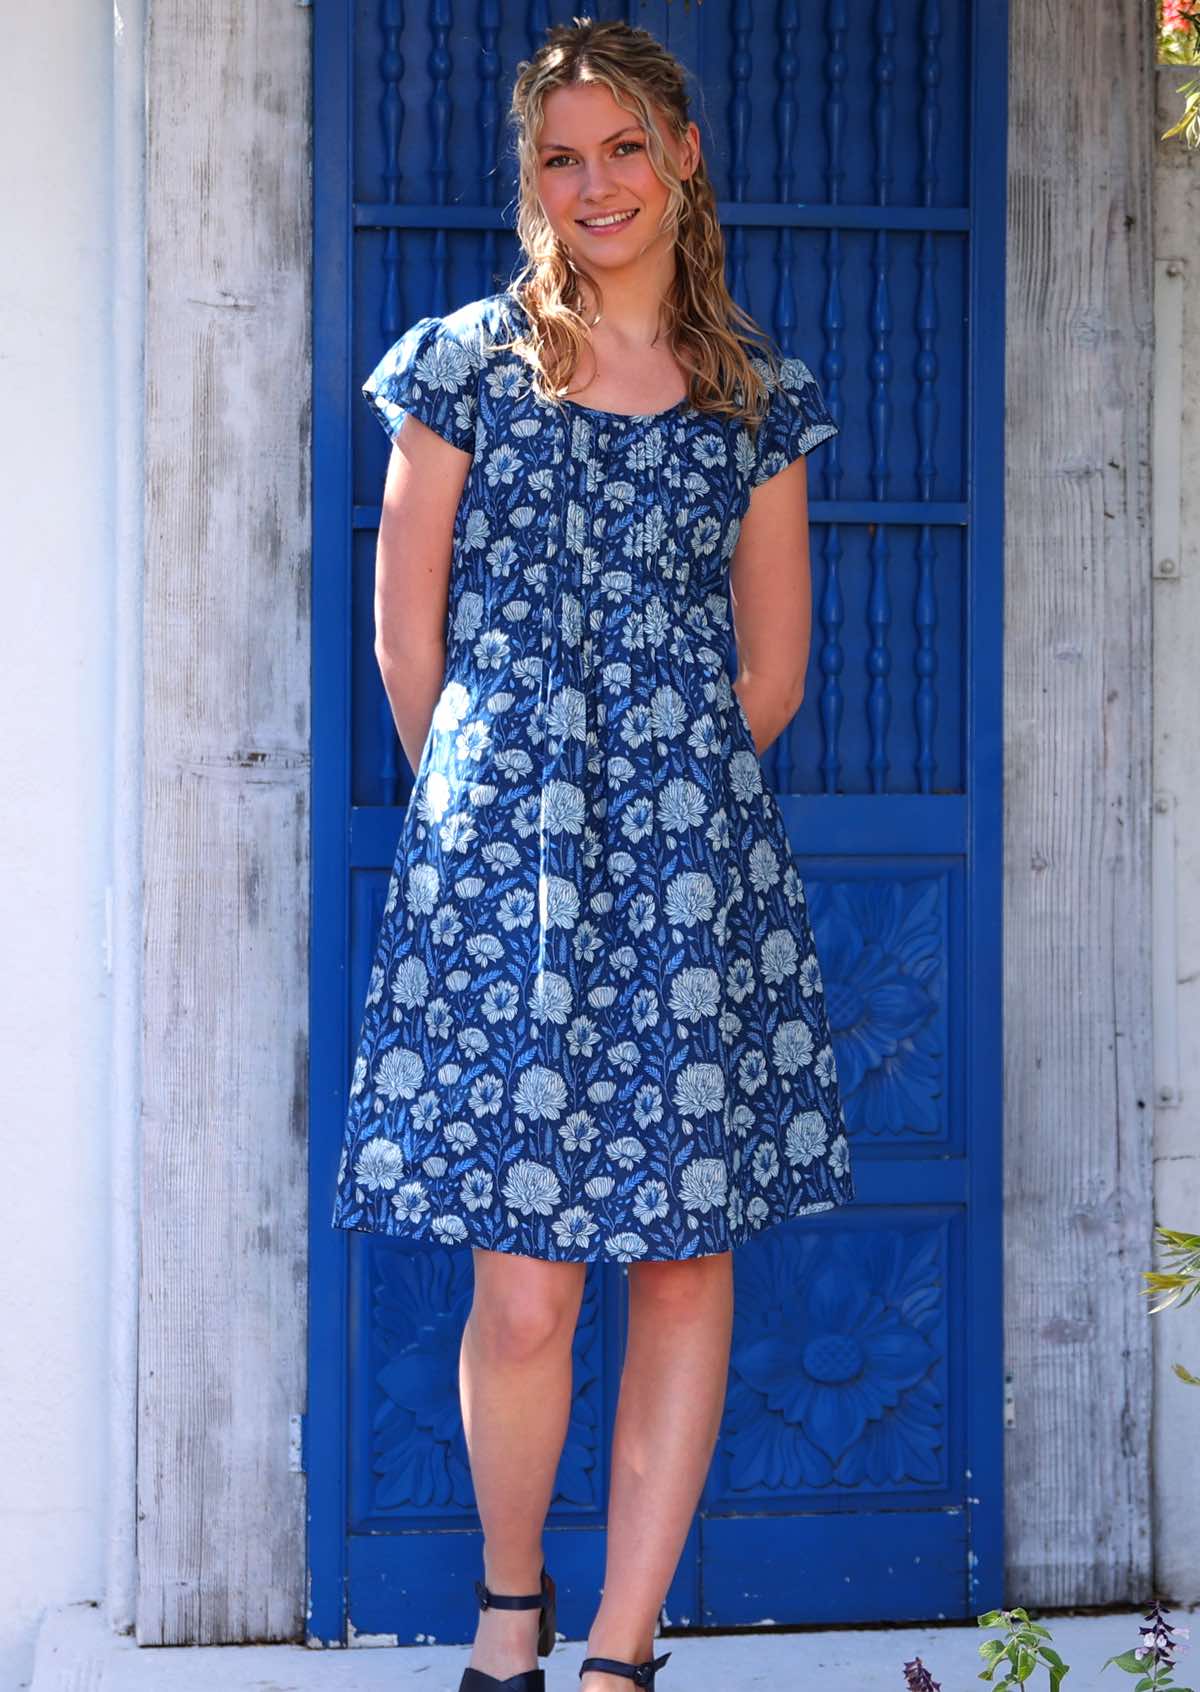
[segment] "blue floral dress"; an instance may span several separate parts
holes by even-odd
[[[787,359],[756,440],[744,425],[706,416],[688,402],[636,416],[540,399],[519,356],[495,346],[524,324],[518,297],[506,290],[414,324],[388,351],[362,389],[391,437],[408,411],[473,457],[453,527],[444,680],[401,827],[354,1059],[332,1225],[445,1247],[470,1245],[557,1261],[669,1261],[723,1251],[784,1220],[830,1209],[855,1196],[823,986],[800,875],[726,663],[733,650],[728,567],[753,487],[837,432],[814,377],[799,359]]]

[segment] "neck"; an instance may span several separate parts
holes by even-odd
[[[603,306],[587,278],[580,277],[581,313],[590,326],[599,315],[599,325],[612,337],[629,348],[648,347],[660,338],[663,326],[663,305],[674,279],[676,265],[674,250],[661,255],[647,253],[640,264],[618,271],[600,273],[597,279],[603,290]]]

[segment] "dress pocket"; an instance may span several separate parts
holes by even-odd
[[[738,724],[740,728],[746,749],[752,750],[757,759],[759,755],[751,726],[739,696],[731,685],[730,692],[733,710]]]

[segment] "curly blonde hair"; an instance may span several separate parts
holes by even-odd
[[[689,375],[689,400],[698,410],[742,421],[755,431],[768,406],[768,387],[751,354],[764,358],[773,379],[779,376],[778,358],[762,328],[735,302],[725,282],[725,249],[713,188],[702,155],[690,177],[681,178],[662,140],[656,114],[676,141],[683,141],[690,117],[684,67],[650,32],[624,22],[575,17],[571,24],[552,25],[532,58],[519,63],[509,111],[519,166],[517,233],[525,261],[508,285],[528,319],[527,331],[504,344],[529,363],[540,397],[558,403],[573,378],[588,340],[580,276],[602,297],[596,278],[580,270],[544,215],[537,188],[539,164],[537,148],[547,95],[559,88],[578,83],[600,83],[645,126],[649,161],[670,195],[664,225],[675,234],[677,253],[675,276],[664,303],[672,352]]]

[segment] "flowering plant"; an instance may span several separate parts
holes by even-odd
[[[1177,1303],[1181,1308],[1200,1293],[1200,1234],[1193,1234],[1156,1225],[1154,1231],[1155,1239],[1162,1246],[1169,1267],[1167,1272],[1143,1271],[1144,1295],[1148,1297],[1158,1296],[1161,1302],[1151,1307],[1150,1314],[1155,1314]],[[1186,1383],[1200,1386],[1200,1378],[1192,1374],[1181,1363],[1174,1363],[1173,1370]]]
[[[1106,1668],[1111,1663],[1141,1678],[1132,1692],[1190,1692],[1189,1688],[1177,1687],[1173,1678],[1176,1651],[1185,1648],[1177,1642],[1189,1636],[1189,1629],[1171,1626],[1159,1598],[1155,1598],[1144,1615],[1147,1625],[1140,1627],[1141,1644],[1129,1651],[1108,1659],[1102,1667]]]
[[[1200,67],[1200,12],[1193,10],[1186,0],[1158,0],[1158,62]],[[1200,78],[1194,78],[1176,91],[1186,96],[1184,112],[1179,121],[1164,133],[1162,140],[1184,132],[1188,147],[1200,147]]]

